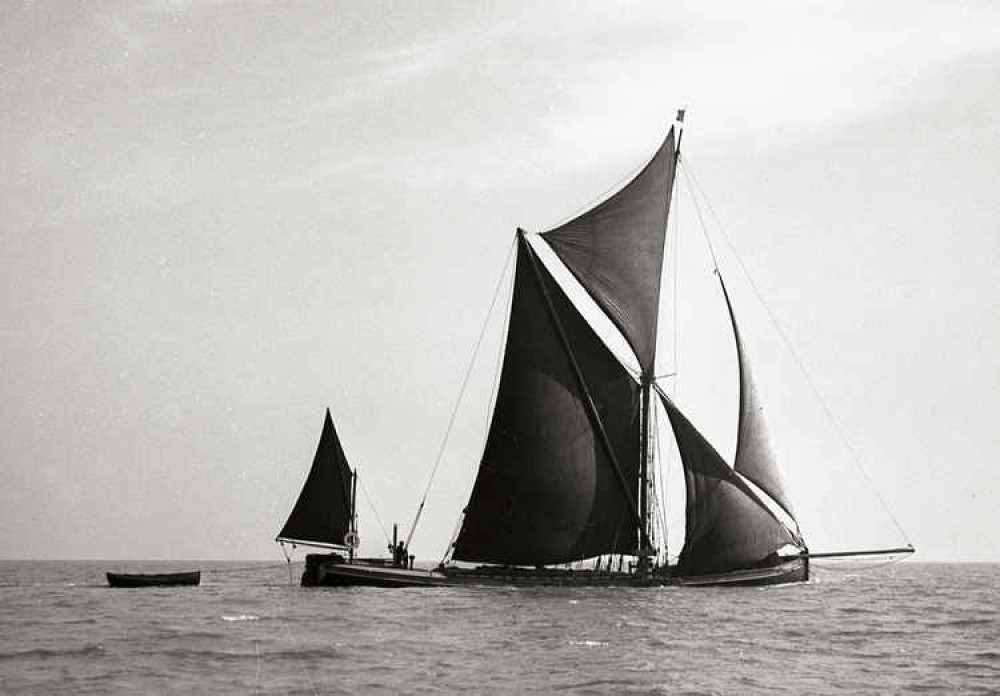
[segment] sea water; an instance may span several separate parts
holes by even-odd
[[[1000,565],[906,563],[876,570],[818,569],[809,584],[743,589],[679,588],[302,588],[297,585],[299,570],[273,564],[72,562],[0,562],[0,692],[13,694],[98,693],[504,694],[508,693],[629,694],[776,694],[1000,693]],[[198,568],[204,570],[200,587],[112,589],[103,581],[105,569],[158,572]]]

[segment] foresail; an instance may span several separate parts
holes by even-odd
[[[638,387],[585,321],[537,259],[525,239],[519,236],[508,336],[496,404],[480,468],[453,552],[454,560],[519,565],[542,565],[560,563],[610,553],[635,553],[638,545],[634,508],[622,487],[582,392],[565,347],[546,305],[550,301],[583,375],[628,490],[637,490],[639,453]]]
[[[677,572],[681,576],[704,575],[765,565],[782,546],[797,544],[792,535],[727,464],[712,446],[668,398],[659,393],[675,435],[684,468],[687,500],[685,542],[678,561]]]
[[[350,489],[351,471],[334,427],[329,409],[327,409],[323,429],[311,469],[297,501],[289,517],[278,536],[278,540],[340,546],[344,545],[344,537],[350,527]]]
[[[733,468],[755,484],[787,512],[789,516],[795,519],[790,499],[786,491],[771,444],[769,432],[763,414],[763,409],[751,368],[737,324],[734,311],[725,285],[720,274],[719,279],[729,314],[736,344],[740,383],[738,434]]]
[[[563,262],[623,334],[635,353],[645,374],[652,374],[655,356],[658,307],[666,227],[676,166],[674,131],[672,127],[664,142],[647,166],[622,189],[600,204],[561,226],[542,234]]]

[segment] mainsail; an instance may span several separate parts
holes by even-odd
[[[674,131],[672,127],[660,148],[643,170],[623,188],[605,201],[570,221],[542,235],[557,255],[623,334],[634,351],[644,374],[652,374],[655,356],[659,296],[666,227],[676,166]]]
[[[294,507],[277,538],[280,541],[328,546],[345,546],[344,536],[351,530],[351,481],[352,473],[336,432],[329,409],[327,409],[321,436],[310,472]]]
[[[590,327],[537,258],[523,235],[519,235],[515,276],[506,349],[494,413],[482,461],[453,554],[455,560],[520,565],[554,564],[610,553],[635,554],[639,543],[632,496],[637,487],[639,458],[639,409],[638,386]]]
[[[766,506],[727,464],[712,446],[670,400],[660,391],[661,400],[665,407],[675,435],[684,468],[687,500],[685,542],[678,561],[677,571],[678,575],[700,575],[724,572],[759,565],[783,546],[796,543],[791,534]]]

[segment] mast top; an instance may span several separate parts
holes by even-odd
[[[674,126],[677,133],[675,148],[675,153],[679,153],[680,146],[684,130],[684,120],[686,112],[686,107],[677,110]]]

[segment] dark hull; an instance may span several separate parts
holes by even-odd
[[[362,562],[348,563],[322,555],[308,555],[302,579],[302,586],[363,586],[386,587],[437,586],[565,586],[598,587],[654,587],[659,586],[718,587],[757,586],[803,582],[808,580],[808,559],[794,558],[766,567],[740,570],[717,574],[685,577],[659,572],[646,576],[602,571],[549,569],[538,570],[519,568],[483,567],[472,569],[449,567],[432,571],[403,569],[389,565],[370,565]]]
[[[302,586],[320,586],[333,587],[356,586],[391,587],[433,586],[452,584],[446,577],[435,571],[404,568],[376,560],[369,561],[361,560],[350,562],[335,554],[309,554],[306,558],[306,564],[301,581]]]
[[[805,582],[809,580],[809,568],[808,557],[796,557],[768,567],[730,571],[725,573],[696,576],[675,576],[671,584],[690,587],[753,586],[759,586]]]
[[[195,586],[200,584],[200,571],[189,572],[150,574],[140,574],[106,573],[107,581],[111,587],[129,587],[127,588],[162,586]]]
[[[508,568],[496,566],[483,566],[472,569],[452,567],[443,569],[442,573],[456,584],[488,586],[572,586],[595,587],[632,587],[663,586],[672,583],[670,578],[667,574],[656,573],[646,576],[631,573],[588,570]]]

